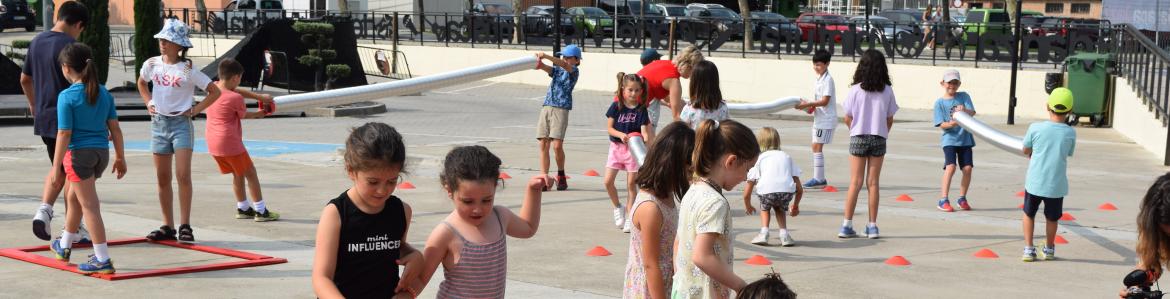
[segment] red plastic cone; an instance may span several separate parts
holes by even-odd
[[[1024,208],[1024,204],[1022,203],[1018,205],[1018,208],[1022,209]]]
[[[593,256],[595,257],[600,256],[608,256],[612,255],[612,253],[608,251],[608,250],[601,246],[597,246],[586,252],[587,257],[588,256]]]
[[[1025,195],[1025,191],[1020,191],[1016,193],[1016,197],[1024,197]]]
[[[838,192],[839,190],[833,186],[829,185],[823,188],[824,193],[825,192]]]
[[[897,197],[896,201],[907,202],[912,202],[913,200],[909,195],[905,194],[901,194],[901,195]]]
[[[499,174],[499,178],[502,179],[511,179],[512,177],[508,174],[506,172],[502,172]]]
[[[585,177],[586,176],[590,176],[595,177],[600,176],[598,172],[597,171],[593,169],[590,169],[584,172]]]
[[[397,189],[408,190],[416,189],[416,187],[411,183],[407,181],[404,181],[397,186]]]
[[[884,262],[889,265],[900,266],[907,266],[911,264],[909,261],[902,256],[893,256],[891,257]]]
[[[1112,203],[1106,202],[1098,207],[1099,210],[1108,211],[1114,211],[1119,209],[1114,205]]]
[[[1069,243],[1066,239],[1059,235],[1057,235],[1054,239],[1054,243],[1057,244],[1067,244]]]
[[[745,263],[751,265],[770,265],[773,263],[768,259],[760,255],[754,255],[746,260],[745,259]]]
[[[1077,219],[1069,213],[1067,212],[1064,212],[1059,220],[1062,221],[1074,221]]]
[[[994,252],[988,249],[985,248],[980,250],[975,253],[974,254],[975,257],[984,258],[998,258],[999,256]]]

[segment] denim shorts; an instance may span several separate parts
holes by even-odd
[[[176,150],[183,149],[193,149],[194,141],[194,132],[192,119],[184,115],[174,116],[169,116],[158,114],[151,116],[151,130],[152,134],[151,149],[154,154],[173,154]]]

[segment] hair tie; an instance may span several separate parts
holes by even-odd
[[[720,121],[718,120],[716,120],[712,119],[714,123],[714,127],[715,129],[719,129],[720,125]]]
[[[85,62],[86,63],[88,64],[92,62],[92,59],[86,59]]]

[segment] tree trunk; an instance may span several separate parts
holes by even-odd
[[[744,20],[743,25],[744,32],[743,37],[743,45],[744,49],[749,50],[753,50],[752,35],[752,20],[750,12],[751,8],[748,4],[749,0],[738,0],[738,3],[743,20]]]
[[[1017,21],[1016,18],[1016,2],[1020,0],[1005,0],[1006,4],[1005,9],[1009,17],[1010,22],[1013,24]]]
[[[513,43],[520,43],[523,32],[522,28],[521,19],[521,6],[523,5],[522,0],[512,0],[513,12],[513,21],[514,30]]]
[[[205,4],[205,0],[195,0],[196,11],[198,15],[196,19],[200,25],[200,32],[207,32],[209,25],[206,21],[207,9]]]

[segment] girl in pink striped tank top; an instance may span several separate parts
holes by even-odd
[[[440,180],[449,197],[453,201],[454,209],[432,232],[423,253],[425,262],[421,275],[411,288],[420,292],[427,284],[441,262],[444,270],[444,279],[440,284],[437,298],[504,298],[507,267],[506,237],[529,238],[535,235],[539,224],[541,192],[545,187],[551,187],[552,180],[543,175],[534,177],[528,181],[524,201],[518,216],[507,208],[494,205],[501,160],[483,146],[462,146],[454,149],[446,156]]]

